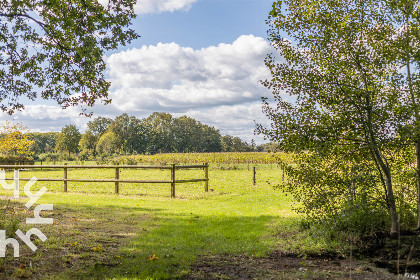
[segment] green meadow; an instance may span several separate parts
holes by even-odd
[[[204,183],[176,184],[176,198],[170,198],[170,184],[121,184],[119,195],[114,194],[114,183],[69,183],[68,192],[63,193],[63,182],[38,182],[33,188],[33,192],[44,186],[49,190],[37,202],[37,204],[54,204],[54,210],[42,212],[41,216],[54,218],[54,224],[37,226],[49,238],[45,242],[32,238],[39,250],[32,252],[21,242],[21,258],[13,258],[11,249],[7,249],[7,257],[1,260],[0,269],[5,279],[16,279],[22,277],[33,279],[187,279],[192,265],[202,258],[212,256],[243,256],[257,258],[264,257],[275,251],[280,251],[304,255],[308,252],[324,252],[331,249],[336,251],[342,245],[329,243],[301,229],[301,217],[292,210],[293,202],[291,196],[273,188],[281,179],[281,171],[268,165],[258,165],[257,170],[257,185],[252,185],[252,172],[245,165],[231,169],[209,168],[209,193],[204,192]],[[17,220],[19,224],[10,226],[12,236],[14,229],[29,230],[31,226],[25,224],[25,218],[33,216],[33,208],[27,210],[24,205],[27,200],[23,192],[24,182],[20,182],[21,198],[8,200],[14,195],[9,191],[1,190],[3,213]],[[171,176],[169,170],[121,170],[120,179],[167,179]],[[69,178],[114,178],[115,170],[69,170]],[[44,170],[34,171],[20,171],[20,178],[60,178],[62,171]],[[204,176],[203,170],[184,170],[177,172],[177,179],[200,178]],[[13,176],[11,172],[7,172],[7,177]]]

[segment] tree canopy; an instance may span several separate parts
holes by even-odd
[[[28,129],[20,123],[14,123],[6,122],[4,126],[0,130],[0,154],[9,156],[10,155],[25,156],[31,154],[30,147],[35,142],[29,138],[27,133]]]
[[[72,152],[77,152],[78,150],[79,143],[81,139],[81,135],[79,131],[76,127],[75,125],[68,125],[63,128],[61,132],[58,136],[57,142],[57,146],[56,148],[60,151],[66,151],[70,154]]]
[[[46,0],[26,0],[18,1],[0,0],[0,110],[12,114],[17,110],[24,108],[23,100],[47,99],[55,101],[64,108],[76,105],[85,105],[92,106],[98,98],[106,103],[110,102],[108,91],[110,84],[104,77],[105,63],[103,59],[105,51],[115,49],[120,45],[125,45],[138,37],[134,30],[129,28],[130,22],[135,16],[133,9],[135,1],[125,0],[109,0],[107,5],[100,4],[97,0],[50,1]]]
[[[413,80],[419,81],[419,75],[409,71],[417,63],[418,41],[418,1],[330,1],[326,0],[308,1],[284,1],[275,2],[267,22],[270,26],[269,35],[273,45],[286,62],[278,63],[274,56],[269,55],[265,62],[273,77],[263,84],[272,91],[277,104],[273,107],[266,98],[264,111],[274,124],[271,128],[259,127],[259,131],[265,134],[283,150],[295,153],[298,165],[285,165],[286,170],[292,178],[288,184],[288,190],[303,190],[294,192],[303,202],[309,214],[325,216],[328,212],[334,221],[340,220],[348,209],[358,209],[358,217],[378,214],[381,206],[388,211],[391,235],[396,236],[400,221],[410,225],[408,214],[399,221],[397,208],[404,209],[405,205],[412,209],[414,199],[411,191],[403,193],[400,187],[404,178],[414,177],[399,174],[405,169],[412,169],[414,144],[418,143],[419,120],[414,113],[418,110],[418,90],[414,89]],[[415,182],[406,180],[403,184],[415,188]]]

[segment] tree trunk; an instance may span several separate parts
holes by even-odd
[[[386,173],[385,172],[387,192],[388,192],[389,205],[389,209],[391,217],[391,229],[390,234],[391,238],[396,238],[398,237],[399,227],[398,214],[396,208],[395,198],[393,193],[393,189],[389,168],[386,169],[388,169]]]
[[[375,157],[385,177],[385,181],[386,189],[388,197],[388,205],[391,221],[391,227],[390,234],[391,238],[396,238],[398,237],[399,229],[399,223],[398,214],[396,209],[396,205],[395,198],[393,191],[392,179],[390,170],[389,166],[385,163],[379,150],[375,149],[374,150]]]
[[[417,229],[420,230],[420,140],[416,142],[416,148],[417,166]]]

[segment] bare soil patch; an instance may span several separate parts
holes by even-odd
[[[257,257],[224,255],[220,256],[203,256],[192,266],[190,274],[187,278],[189,280],[218,280],[224,279],[247,280],[262,279],[266,280],[273,279],[353,279],[357,280],[366,279],[376,279],[380,280],[397,279],[396,275],[390,273],[384,269],[377,268],[375,265],[366,261],[358,261],[347,259],[336,259],[325,256],[313,256],[304,258],[297,256],[276,251],[266,257],[258,258]]]

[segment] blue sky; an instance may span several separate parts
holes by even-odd
[[[134,25],[135,28],[142,37],[133,44],[134,45],[165,43],[175,42],[182,46],[187,46],[196,49],[202,48],[221,43],[230,43],[237,39],[239,36],[251,34],[265,38],[267,29],[265,22],[273,2],[272,0],[199,0],[193,4],[189,10],[183,10],[171,13],[170,12],[155,14],[138,15]]]
[[[269,78],[269,74],[264,64],[265,55],[273,51],[266,39],[267,27],[265,22],[274,0],[138,0],[135,10],[138,15],[132,25],[141,37],[128,46],[122,47],[107,54],[107,77],[112,84],[110,95],[113,100],[112,104],[107,106],[98,105],[93,108],[94,116],[114,117],[123,113],[142,118],[154,112],[167,112],[177,116],[187,115],[207,124],[214,126],[224,134],[238,136],[247,141],[255,139],[257,143],[263,142],[263,137],[254,135],[255,122],[268,124],[261,111],[261,96],[268,96],[269,92],[259,84],[259,80]],[[26,105],[26,110],[16,114],[11,118],[24,124],[34,131],[59,131],[65,124],[76,124],[82,132],[91,119],[79,116],[80,108],[76,107],[64,110],[49,102],[39,101]],[[9,116],[3,115],[0,120],[10,120]]]

